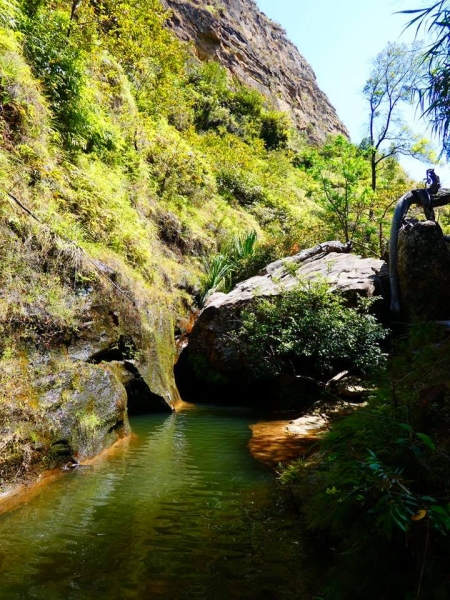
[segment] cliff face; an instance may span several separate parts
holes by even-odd
[[[322,142],[328,134],[342,134],[348,137],[348,133],[327,97],[318,87],[315,75],[311,67],[286,35],[283,29],[264,15],[253,0],[161,0],[172,14],[168,24],[181,40],[193,42],[198,58],[202,60],[215,59],[225,66],[239,81],[256,89],[272,101],[276,109],[289,113],[298,130],[306,134],[312,143]]]

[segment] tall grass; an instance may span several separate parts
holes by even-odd
[[[205,275],[202,284],[202,288],[200,296],[200,303],[203,305],[211,294],[220,291],[228,293],[235,283],[239,281],[239,275],[245,262],[254,255],[257,241],[257,234],[254,230],[240,235],[234,236],[230,242],[224,245],[221,252],[205,260]]]
[[[257,239],[257,234],[255,230],[239,236],[234,236],[231,243],[226,248],[225,254],[227,254],[237,266],[238,268],[239,262],[246,260],[254,255]]]

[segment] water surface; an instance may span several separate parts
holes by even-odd
[[[305,554],[301,539],[301,524],[297,515],[276,488],[275,475],[250,457],[247,446],[250,436],[249,423],[254,422],[248,412],[208,407],[197,407],[188,411],[171,415],[148,415],[133,418],[131,424],[136,437],[118,447],[112,455],[88,468],[81,468],[50,484],[25,505],[0,518],[0,599],[76,600],[107,599],[201,599],[226,600],[235,598],[307,600]]]

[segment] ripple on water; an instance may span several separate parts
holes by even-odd
[[[219,600],[233,598],[296,599],[309,598],[305,590],[306,570],[298,520],[274,492],[274,476],[250,456],[247,449],[250,419],[246,413],[201,407],[180,414],[135,417],[131,423],[136,437],[112,456],[85,469],[79,469],[52,483],[26,505],[0,518],[0,599],[76,600],[132,598],[173,600],[195,598]]]

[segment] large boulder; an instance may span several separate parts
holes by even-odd
[[[190,335],[188,345],[182,352],[176,371],[178,384],[183,398],[193,400],[200,395],[216,395],[225,389],[225,394],[243,393],[276,395],[275,390],[265,385],[262,392],[255,389],[244,351],[230,336],[230,332],[236,327],[241,311],[261,297],[276,296],[297,286],[300,280],[322,278],[329,283],[331,292],[340,292],[350,305],[354,305],[358,297],[380,297],[375,307],[379,314],[387,313],[387,271],[384,261],[360,257],[350,253],[350,246],[336,242],[327,242],[288,258],[270,264],[257,276],[240,283],[228,294],[217,293],[212,295],[201,313]],[[284,396],[287,390],[296,395],[297,382],[283,382]]]
[[[433,221],[422,221],[408,220],[399,232],[398,243],[398,262],[397,266],[402,310],[408,319],[419,318],[423,320],[437,319],[446,320],[450,319],[450,252],[441,228],[439,224]]]
[[[148,402],[148,412],[152,412],[156,409],[171,412],[178,404],[179,398],[173,375],[173,367],[175,360],[175,347],[173,333],[173,320],[170,308],[162,303],[156,294],[152,296],[149,289],[139,289],[136,284],[134,297],[126,296],[104,286],[102,290],[87,290],[83,308],[78,315],[79,323],[77,328],[65,342],[64,351],[73,362],[97,363],[116,361],[126,361],[129,367],[132,362],[137,376],[145,385],[154,397],[160,397],[160,402]],[[117,273],[99,261],[95,261],[96,265],[114,281],[117,281]],[[150,400],[150,394],[145,398]]]
[[[56,467],[73,460],[81,460],[91,457],[107,448],[119,439],[130,433],[127,411],[127,390],[117,370],[108,364],[96,365],[62,359],[53,354],[44,358],[36,351],[29,361],[23,359],[18,369],[15,360],[4,361],[2,374],[3,392],[10,386],[15,388],[17,394],[11,399],[3,394],[0,404],[0,431],[1,447],[0,476],[0,491],[4,491],[10,482],[35,475],[45,468]]]
[[[7,238],[19,259],[31,265],[8,292],[5,288],[7,269],[2,280],[2,320],[0,388],[0,493],[14,481],[32,478],[46,468],[62,465],[71,457],[82,459],[93,456],[129,433],[128,414],[159,411],[171,412],[179,400],[173,372],[175,352],[173,325],[173,310],[160,287],[146,285],[128,271],[120,272],[121,263],[108,267],[99,261],[89,260],[96,267],[85,277],[74,275],[72,263],[63,253],[58,260],[59,276],[43,273],[50,268],[30,243],[30,252],[11,235]],[[50,285],[50,294],[44,293],[45,285]]]

